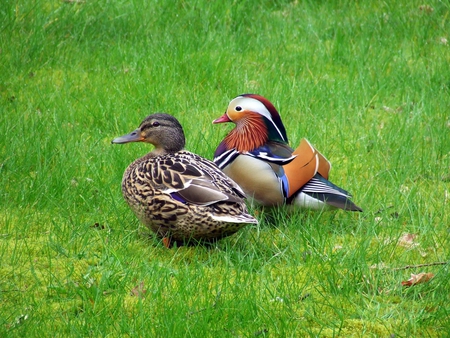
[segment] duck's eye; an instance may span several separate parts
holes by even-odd
[[[156,127],[160,126],[160,123],[156,121],[151,124],[153,125],[151,126]]]
[[[235,110],[239,112],[240,111],[242,111],[242,107],[241,106],[237,106],[236,105]]]

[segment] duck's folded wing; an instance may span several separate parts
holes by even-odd
[[[278,165],[284,165],[290,163],[296,156],[292,154],[293,150],[286,144],[278,142],[270,141],[265,144],[251,151],[241,153],[235,149],[227,149],[226,145],[223,141],[216,150],[214,156],[214,162],[220,169],[224,168],[235,160],[238,155],[247,155],[261,160],[267,162]]]
[[[320,173],[323,177],[328,178],[328,174],[331,167],[327,159],[310,144],[307,139],[302,139],[299,145],[293,153],[293,155],[296,155],[295,159],[283,167],[288,182],[287,197],[290,197],[303,187],[313,178],[316,173]]]
[[[198,164],[194,165],[187,160],[181,159],[180,161],[174,162],[168,161],[153,165],[151,171],[151,179],[160,186],[160,189],[163,193],[168,194],[180,202],[206,206],[212,204],[222,201],[235,202],[242,203],[242,198],[236,193],[235,189],[240,189],[239,187],[235,188],[235,183],[227,177],[212,163],[207,166]],[[223,180],[222,185],[227,185],[223,190],[213,177],[207,172],[213,169],[216,170],[219,178]],[[210,168],[211,164],[215,168]]]
[[[332,206],[346,210],[357,211],[362,211],[362,209],[353,203],[350,199],[352,197],[350,193],[334,184],[323,177],[318,173],[299,191],[292,197],[294,198],[300,193],[304,193],[312,197],[328,204]]]
[[[221,191],[210,181],[205,180],[201,179],[196,179],[186,183],[185,188],[170,193],[172,197],[176,199],[185,203],[188,203],[207,206],[218,202],[225,201],[231,202],[242,203],[242,199],[234,196],[225,192]]]
[[[245,154],[273,164],[280,165],[285,165],[289,163],[295,159],[297,155],[293,155],[293,149],[288,146],[288,145],[283,143],[270,141],[262,146],[255,149],[251,151],[243,153]]]

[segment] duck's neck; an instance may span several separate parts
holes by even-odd
[[[158,157],[159,156],[163,156],[171,153],[161,148],[155,148],[155,149],[143,156],[137,159],[132,163],[137,164],[141,162],[144,162],[152,158]]]
[[[251,151],[265,144],[268,140],[268,129],[261,115],[249,112],[237,123],[235,128],[228,134],[224,140],[228,149],[232,149],[233,148],[241,152]]]
[[[155,149],[145,156],[154,157],[161,156],[173,153],[175,153],[178,151],[169,151],[165,149],[160,147],[156,147]]]

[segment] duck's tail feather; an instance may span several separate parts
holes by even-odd
[[[351,211],[360,211],[360,212],[364,211],[350,200],[352,196],[345,190],[337,186],[323,177],[317,173],[311,180],[304,185],[300,191],[289,199],[288,203],[293,201],[292,200],[301,193],[305,194],[324,203],[333,207]]]

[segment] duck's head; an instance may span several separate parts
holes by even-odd
[[[159,154],[174,153],[183,149],[185,145],[185,136],[181,125],[176,118],[168,114],[162,113],[156,113],[146,117],[137,129],[128,134],[116,138],[111,142],[114,144],[120,144],[132,142],[144,142],[152,144],[156,147],[153,153]]]
[[[244,94],[235,98],[230,102],[224,115],[212,122],[217,123],[232,122],[236,124],[236,128],[229,134],[228,142],[233,143],[231,146],[236,148],[236,144],[241,144],[237,147],[250,148],[248,149],[238,149],[241,151],[247,151],[260,146],[268,141],[276,141],[286,143],[288,142],[285,128],[278,112],[272,103],[263,96],[255,94]],[[244,143],[246,138],[247,144]],[[238,138],[242,139],[239,142]]]

